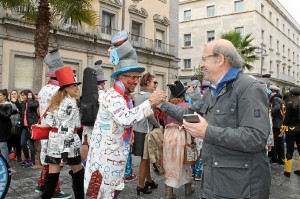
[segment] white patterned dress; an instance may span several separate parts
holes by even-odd
[[[52,112],[48,112],[41,124],[46,124],[51,126],[53,128],[57,128],[59,132],[50,131],[49,136],[47,151],[47,156],[54,158],[62,158],[62,153],[67,153],[67,158],[72,158],[80,156],[81,142],[79,137],[77,133],[73,133],[75,129],[81,127],[79,112],[75,99],[74,99],[67,95],[61,102],[58,108],[57,108]]]
[[[90,142],[90,146],[86,165],[84,185],[85,194],[88,198],[99,199],[111,199],[124,188],[124,179],[123,181],[126,163],[130,149],[129,143],[124,143],[123,136],[125,129],[130,127],[135,123],[152,114],[153,114],[150,104],[148,100],[137,107],[130,109],[128,108],[124,97],[113,88],[111,88],[105,93],[99,96],[101,102],[92,134]]]
[[[50,103],[51,99],[55,92],[57,92],[60,87],[56,85],[52,84],[50,83],[46,85],[42,88],[38,94],[38,98],[40,114],[40,117],[43,117],[42,116],[47,109]],[[47,152],[48,140],[41,140],[41,149],[40,158],[42,165],[47,165],[49,164],[45,163],[45,159]],[[43,121],[43,118],[42,119]]]

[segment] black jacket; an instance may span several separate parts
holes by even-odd
[[[11,134],[11,130],[12,126],[10,117],[11,115],[12,109],[12,105],[9,103],[5,104],[1,104],[0,107],[0,127],[1,131],[0,132],[0,141],[3,142],[8,140]]]
[[[17,102],[16,104],[19,110],[20,110],[21,120],[21,125],[24,126],[24,115],[26,109],[26,115],[28,126],[29,127],[31,127],[32,124],[36,124],[38,121],[38,116],[37,111],[39,104],[37,100],[29,99],[27,100],[28,104],[27,109],[26,108],[26,102]]]

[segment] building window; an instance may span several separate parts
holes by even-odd
[[[276,45],[277,49],[278,54],[279,52],[279,40],[277,40],[277,47]]]
[[[273,41],[272,35],[270,35],[269,40],[269,44],[272,49],[272,39]]]
[[[283,45],[282,48],[282,56],[286,55],[285,54],[285,45]]]
[[[292,61],[295,62],[295,52],[293,52],[293,54]]]
[[[288,29],[288,36],[290,36],[290,29]]]
[[[138,41],[137,42],[140,40],[142,28],[142,24],[135,21],[132,21],[132,25],[131,29],[132,27],[131,33],[132,31],[132,38],[130,38],[134,41]]]
[[[290,49],[288,47],[288,59],[290,59]]]
[[[235,32],[239,32],[242,37],[244,36],[244,27],[236,27],[235,30]]]
[[[285,24],[283,24],[282,28],[283,34],[285,30]]]
[[[272,71],[272,61],[270,61],[270,66],[269,71]]]
[[[235,1],[234,4],[234,8],[235,12],[240,12],[244,11],[244,1],[242,0],[238,1]]]
[[[187,20],[191,20],[191,10],[185,10],[184,13],[184,20],[186,21]]]
[[[155,46],[157,51],[162,52],[163,52],[164,48],[163,43],[164,45],[165,39],[165,32],[162,30],[156,29],[155,40]]]
[[[207,6],[207,17],[211,17],[215,16],[215,6],[214,5],[212,6]]]
[[[276,18],[276,25],[278,28],[279,24],[279,20],[280,19]]]
[[[115,19],[115,15],[104,11],[102,13],[102,20],[101,33],[104,33],[110,35],[112,34],[112,30],[114,27]]]
[[[269,15],[269,21],[272,22],[272,12],[270,10]]]
[[[261,14],[264,15],[264,6],[265,5],[261,4]]]
[[[285,73],[285,68],[284,65],[282,69],[284,70],[282,71],[284,75]]]
[[[184,34],[184,46],[191,46],[191,34]]]
[[[209,42],[215,39],[215,31],[207,31],[207,41]]]
[[[261,41],[264,42],[264,30],[261,30]]]
[[[184,59],[184,69],[190,69],[191,67],[191,59]]]

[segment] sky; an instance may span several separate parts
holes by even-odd
[[[300,1],[298,0],[278,0],[283,6],[298,23],[300,26]]]

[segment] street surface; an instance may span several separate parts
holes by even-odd
[[[12,178],[10,188],[6,197],[6,199],[32,199],[39,198],[40,194],[34,192],[41,169],[34,169],[21,167],[16,161],[12,161],[10,164],[13,169],[17,170],[17,173],[12,174]],[[271,164],[272,180],[272,185],[271,190],[270,199],[300,199],[300,177],[292,173],[290,178],[286,178],[283,174],[284,170],[284,165]],[[164,180],[162,176],[157,176],[153,173],[152,177],[154,177],[159,186],[157,189],[152,191],[152,194],[146,195],[141,194],[139,197],[136,193],[137,180],[125,184],[125,188],[121,194],[119,195],[118,199],[159,199],[163,197],[165,193],[165,187],[163,182]],[[60,175],[61,185],[61,190],[67,193],[73,193],[71,186],[71,176],[67,173],[71,167],[65,166],[62,171]],[[196,188],[196,192],[192,196],[188,197],[184,197],[184,186],[179,189],[174,190],[178,197],[178,199],[193,198],[200,198],[200,182],[193,181]],[[139,159],[133,156],[133,169],[135,173],[138,173],[138,169]],[[297,152],[295,152],[294,160],[293,165],[293,170],[296,168],[297,158],[296,156]]]

